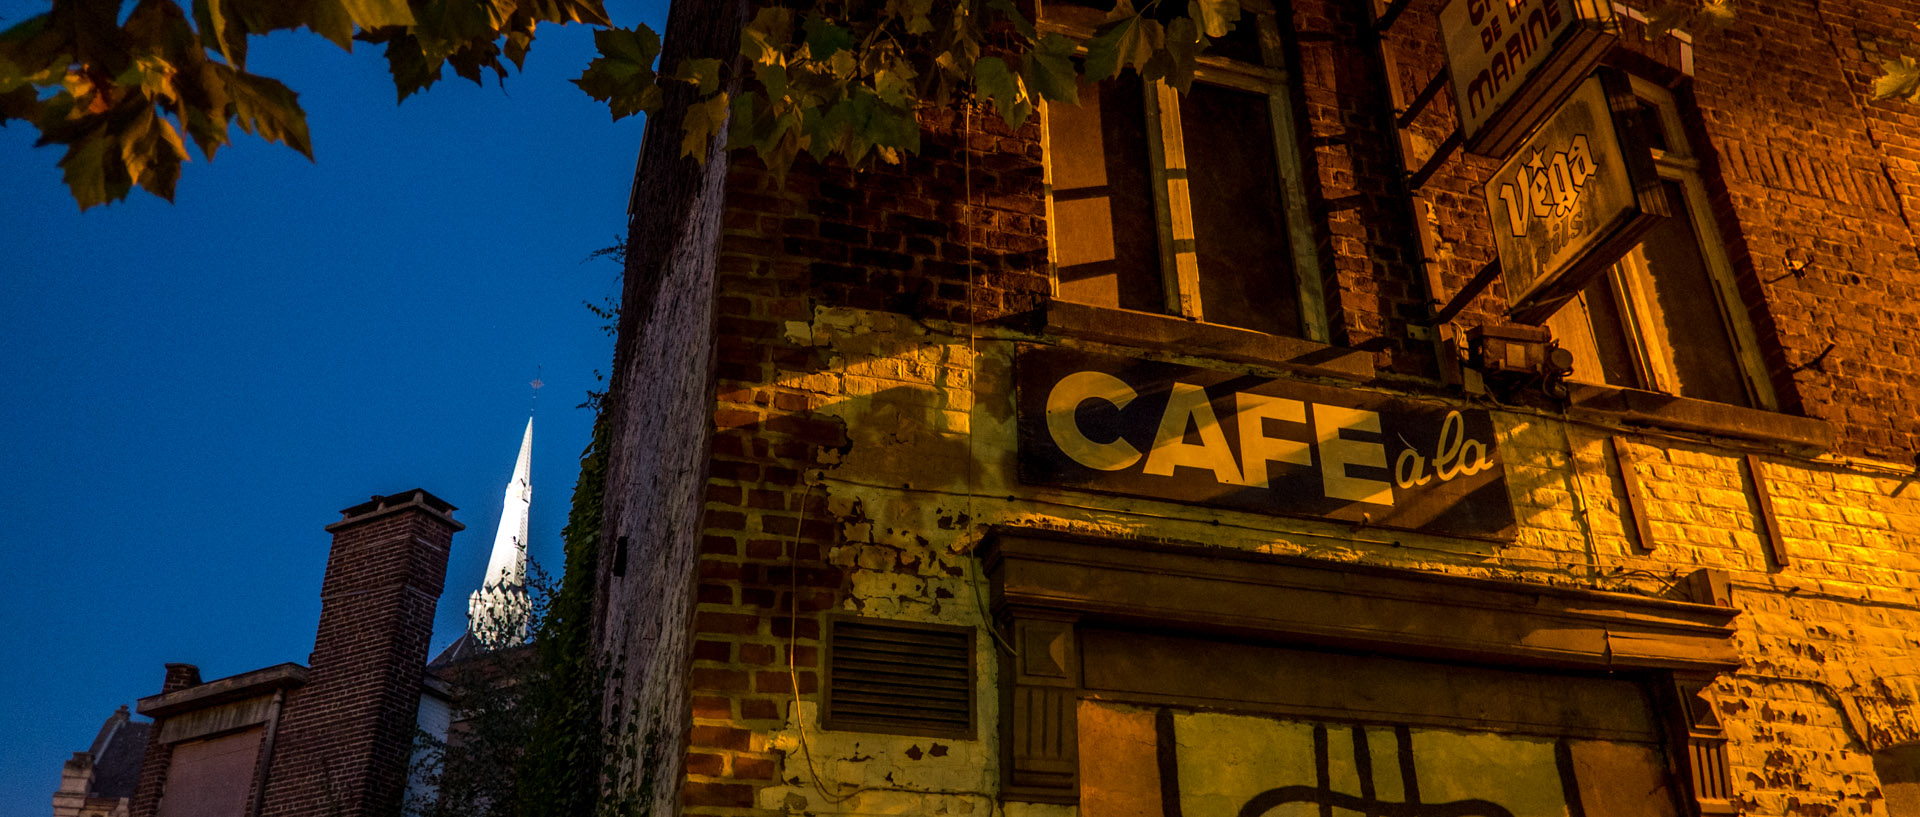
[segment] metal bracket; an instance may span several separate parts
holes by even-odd
[[[1496,279],[1502,269],[1498,257],[1485,264],[1434,316],[1432,323],[1436,326],[1447,324],[1466,306]]]
[[[1411,4],[1411,0],[1393,0],[1381,14],[1375,22],[1376,31],[1384,33],[1389,30],[1399,15]]]
[[[1435,150],[1421,166],[1408,177],[1409,191],[1419,191],[1431,177],[1462,145],[1463,139],[1460,131],[1456,129]]]
[[[1397,126],[1403,130],[1410,126],[1438,94],[1440,90],[1450,83],[1450,68],[1444,65],[1399,115],[1396,122]]]

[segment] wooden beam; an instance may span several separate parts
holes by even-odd
[[[1748,453],[1745,457],[1746,466],[1754,487],[1764,531],[1764,539],[1774,565],[1780,569],[1790,565],[1790,558],[1776,513],[1772,497],[1765,480],[1762,461],[1758,455]]]
[[[1657,542],[1654,537],[1649,516],[1647,494],[1638,472],[1636,459],[1632,454],[1625,436],[1612,436],[1612,444],[1616,465],[1620,473],[1626,499],[1626,511],[1638,536],[1640,549],[1651,552],[1657,548]]]

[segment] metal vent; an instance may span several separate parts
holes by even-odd
[[[824,725],[831,729],[949,737],[971,737],[974,731],[973,632],[968,628],[849,618],[833,618],[829,620]]]

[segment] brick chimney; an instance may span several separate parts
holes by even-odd
[[[334,537],[321,590],[322,607],[307,683],[288,700],[279,748],[273,754],[262,816],[323,814],[350,817],[397,814],[400,810],[436,604],[443,586],[452,534],[465,527],[451,518],[453,506],[421,489],[373,499],[344,510],[342,519],[326,527]]]
[[[171,765],[171,748],[158,738],[160,724],[156,718],[152,735],[144,750],[143,759],[130,808],[131,817],[153,817]],[[161,694],[174,692],[202,684],[198,667],[192,664],[180,663],[166,663]]]

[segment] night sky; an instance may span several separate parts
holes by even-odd
[[[456,536],[433,645],[436,652],[463,630],[466,594],[480,582],[537,376],[531,556],[557,576],[563,557],[558,539],[592,418],[580,405],[611,363],[612,339],[585,304],[618,296],[618,265],[586,256],[619,238],[642,127],[639,117],[611,124],[606,110],[568,83],[592,57],[589,29],[542,27],[526,72],[480,88],[455,77],[399,105],[376,46],[345,53],[306,31],[255,39],[249,68],[292,85],[309,116],[317,162],[242,133],[210,164],[197,155],[185,168],[173,206],[138,190],[125,202],[80,213],[59,178],[60,148],[31,148],[36,132],[19,122],[0,131],[0,373],[5,383],[0,550],[7,579],[0,605],[0,817],[47,815],[63,760],[87,746],[112,709],[158,691],[165,662],[194,662],[208,680],[288,661],[306,663],[319,613],[318,591],[330,539],[322,527],[365,498],[421,486],[456,505],[467,530]],[[662,24],[665,1],[609,5],[617,25]],[[45,8],[44,0],[0,0],[0,28]]]

